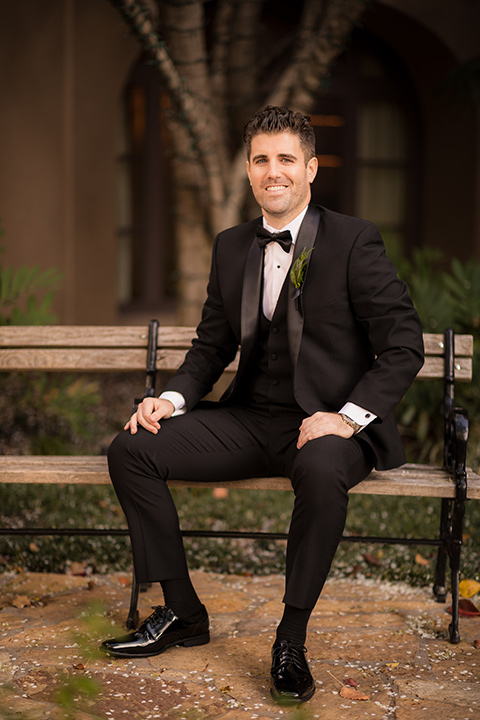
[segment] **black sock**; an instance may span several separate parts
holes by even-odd
[[[277,640],[289,640],[297,644],[304,645],[305,643],[308,622],[312,611],[311,609],[302,609],[286,604],[285,603],[283,616],[277,629]]]
[[[186,619],[202,610],[202,604],[193,586],[189,577],[185,578],[179,578],[162,580],[161,584],[164,596],[165,605],[169,608],[180,618]]]

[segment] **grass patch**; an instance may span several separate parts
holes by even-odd
[[[91,527],[110,528],[125,527],[124,517],[111,487],[99,486],[70,486],[56,487],[32,485],[2,485],[0,489],[1,524],[10,527]],[[173,492],[183,529],[252,530],[287,532],[293,501],[293,492],[230,490],[226,498],[215,498],[211,489],[195,488],[191,489],[175,488]],[[58,537],[46,536],[22,537],[0,536],[1,562],[5,570],[17,567],[34,571],[64,572],[71,562],[83,562],[91,572],[129,571],[131,567],[130,539],[121,537]],[[436,499],[351,495],[346,534],[381,535],[411,537],[436,537],[439,525],[440,501]],[[339,546],[332,570],[333,575],[339,577],[367,576],[419,585],[432,585],[435,569],[436,548],[423,546],[394,546],[344,542]],[[184,540],[190,568],[222,573],[251,574],[284,573],[285,542],[191,538]],[[478,561],[480,546],[480,503],[467,503],[464,545],[462,553],[462,577],[480,579]]]

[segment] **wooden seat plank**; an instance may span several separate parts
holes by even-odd
[[[0,468],[0,483],[65,484],[110,484],[106,456],[7,456],[3,456]],[[350,492],[354,494],[371,494],[419,497],[453,498],[456,494],[453,478],[446,473],[443,468],[416,464],[408,464],[395,469],[386,471],[373,471],[368,478],[354,487]],[[174,479],[167,481],[171,487],[211,487],[277,490],[291,490],[290,479],[282,477],[255,478],[217,483],[206,482],[190,482]],[[480,476],[469,469],[467,498],[480,500]]]

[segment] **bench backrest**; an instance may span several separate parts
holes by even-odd
[[[0,326],[0,371],[125,371],[146,370],[151,373],[158,371],[175,371],[181,364],[195,334],[195,327],[159,327],[155,320],[148,326]],[[424,335],[426,360],[417,377],[421,379],[445,379],[445,336],[441,334],[428,334]],[[455,381],[470,382],[472,377],[473,335],[455,335],[453,361]],[[227,368],[227,372],[235,372],[237,365],[237,359]]]

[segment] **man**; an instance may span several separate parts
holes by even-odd
[[[145,399],[113,443],[109,455],[110,474],[128,521],[138,583],[160,581],[166,605],[156,608],[135,633],[103,643],[103,650],[116,657],[141,657],[158,654],[173,645],[195,646],[209,641],[208,616],[189,579],[176,511],[165,481],[170,477],[211,481],[283,474],[291,479],[295,497],[287,548],[284,611],[272,650],[272,695],[277,701],[307,701],[316,691],[304,648],[308,620],[321,591],[343,531],[348,503],[348,490],[367,476],[373,466],[384,469],[400,465],[406,460],[391,412],[423,364],[422,328],[405,287],[387,258],[380,235],[373,224],[310,205],[311,187],[317,171],[313,130],[306,115],[270,105],[250,119],[245,128],[248,177],[263,217],[220,233],[215,242],[206,302],[193,344],[177,374],[159,398]],[[218,404],[200,402],[236,354],[239,344],[241,352],[237,376]]]

